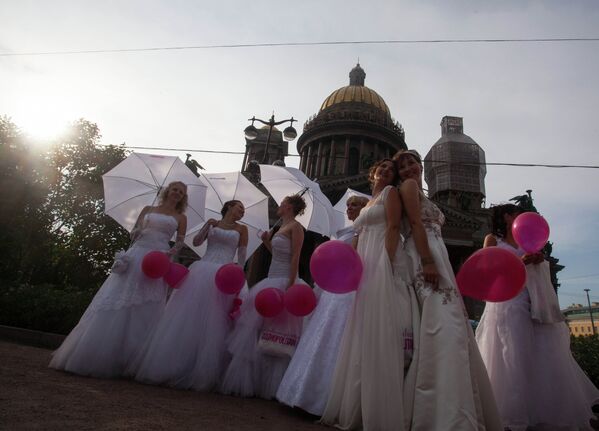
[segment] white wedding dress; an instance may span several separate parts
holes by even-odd
[[[363,208],[354,223],[355,229],[359,232],[358,251],[363,263],[363,276],[346,324],[337,360],[329,396],[321,421],[342,429],[361,429],[375,431],[393,431],[407,429],[409,422],[409,408],[413,391],[411,379],[407,378],[409,362],[406,358],[405,335],[412,332],[413,324],[413,311],[416,307],[414,294],[402,277],[410,273],[409,260],[400,242],[392,263],[385,248],[386,218],[384,203],[392,186],[388,186],[379,195],[373,205]]]
[[[239,241],[239,232],[235,230],[226,230],[219,227],[212,227],[207,239],[207,250],[203,258],[190,266],[190,272],[179,288],[174,290],[169,299],[164,312],[154,332],[141,355],[141,363],[135,365],[132,373],[138,381],[154,384],[165,384],[183,389],[210,390],[216,385],[225,365],[225,340],[232,327],[232,322],[229,316],[235,296],[222,293],[215,285],[215,273],[225,264],[233,262]],[[247,286],[242,294],[247,293]]]
[[[177,228],[177,221],[173,216],[157,213],[150,213],[144,216],[144,227],[138,238],[125,254],[130,259],[127,270],[123,273],[111,273],[97,293],[76,326],[67,337],[61,346],[53,354],[49,367],[83,375],[107,378],[123,376],[137,355],[162,314],[166,302],[168,287],[162,278],[156,279],[147,278],[142,272],[141,263],[147,253],[154,250],[165,251],[169,250],[169,242]]]
[[[332,293],[322,290],[319,294],[317,307],[304,321],[304,327],[300,341],[293,357],[277,391],[276,398],[281,402],[291,407],[299,407],[312,414],[319,416],[323,413],[328,397],[338,352],[346,321],[355,296],[355,292],[340,294]],[[337,233],[340,240],[351,244],[355,232],[352,226]]]
[[[281,327],[294,327],[301,331],[301,318],[292,315],[285,310],[279,315],[273,318],[264,318],[256,310],[254,303],[255,298],[258,293],[266,288],[272,287],[285,291],[289,278],[291,258],[291,242],[290,238],[281,234],[275,234],[272,240],[272,259],[267,278],[263,279],[251,288],[240,309],[240,315],[227,341],[227,349],[231,356],[231,360],[224,374],[220,387],[222,393],[248,397],[255,396],[267,399],[273,399],[289,363],[290,357],[274,356],[263,353],[258,345],[259,338],[263,325],[275,324]],[[302,279],[297,279],[296,283],[305,283]]]
[[[503,430],[486,370],[478,349],[455,278],[441,233],[441,227],[444,222],[443,212],[421,193],[421,217],[424,224],[431,253],[439,273],[439,284],[436,288],[425,282],[419,256],[410,230],[403,233],[407,240],[406,249],[412,258],[414,275],[413,284],[420,304],[421,320],[419,337],[415,339],[416,388],[415,389],[411,430],[418,431],[477,430]],[[401,226],[407,228],[407,222]]]
[[[513,299],[499,303],[487,302],[476,332],[476,339],[490,379],[503,425],[514,431],[523,431],[530,427],[541,429],[552,427],[560,429],[591,429],[588,420],[594,417],[591,406],[599,400],[599,392],[577,364],[570,351],[569,333],[562,316],[552,316],[548,309],[537,314],[548,323],[534,321],[531,312],[535,307],[536,293],[530,294],[529,289],[533,288],[541,270],[549,270],[539,265],[527,264],[527,286]],[[523,249],[516,249],[499,238],[496,245],[511,252],[520,258],[524,253]],[[539,290],[541,295],[555,295],[553,287],[545,286],[549,289]],[[551,302],[539,298],[544,307]],[[540,280],[545,283],[551,283],[548,279]]]

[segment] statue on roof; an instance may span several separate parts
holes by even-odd
[[[508,200],[512,201],[524,211],[527,212],[533,212],[538,213],[538,211],[534,205],[532,195],[532,190],[526,190],[526,192],[528,194],[516,196]]]

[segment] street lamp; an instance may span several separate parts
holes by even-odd
[[[586,293],[590,316],[591,320],[592,330],[593,335],[597,334],[596,333],[596,331],[594,323],[593,314],[591,304],[589,297],[589,293],[590,289],[586,288],[584,290]]]
[[[257,139],[258,131],[254,125],[254,122],[257,121],[265,125],[269,126],[262,163],[268,163],[268,148],[270,141],[273,127],[290,121],[290,125],[283,130],[283,139],[286,141],[293,141],[297,136],[297,131],[292,126],[293,122],[298,120],[292,118],[280,121],[275,121],[274,113],[268,121],[257,118],[255,116],[247,120],[252,122],[251,125],[245,128],[244,132],[246,139],[251,140]]]

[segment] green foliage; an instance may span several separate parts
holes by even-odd
[[[59,288],[50,284],[31,285],[22,284],[14,286],[4,286],[0,292],[0,324],[5,325],[62,334],[68,334],[78,321],[95,294],[96,288],[75,288],[71,287]]]
[[[8,117],[0,117],[0,319],[2,323],[47,331],[67,332],[78,320],[97,288],[104,281],[116,250],[129,246],[128,233],[104,213],[102,175],[123,160],[127,155],[124,146],[98,146],[101,136],[97,125],[82,119],[73,123],[69,132],[50,144],[31,141]]]
[[[599,387],[599,335],[590,335],[588,336],[571,337],[571,348],[573,356],[581,367],[589,377],[596,387]]]

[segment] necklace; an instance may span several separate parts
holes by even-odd
[[[234,222],[227,222],[221,221],[220,225],[223,227],[230,228],[232,228],[236,226],[236,223]]]

